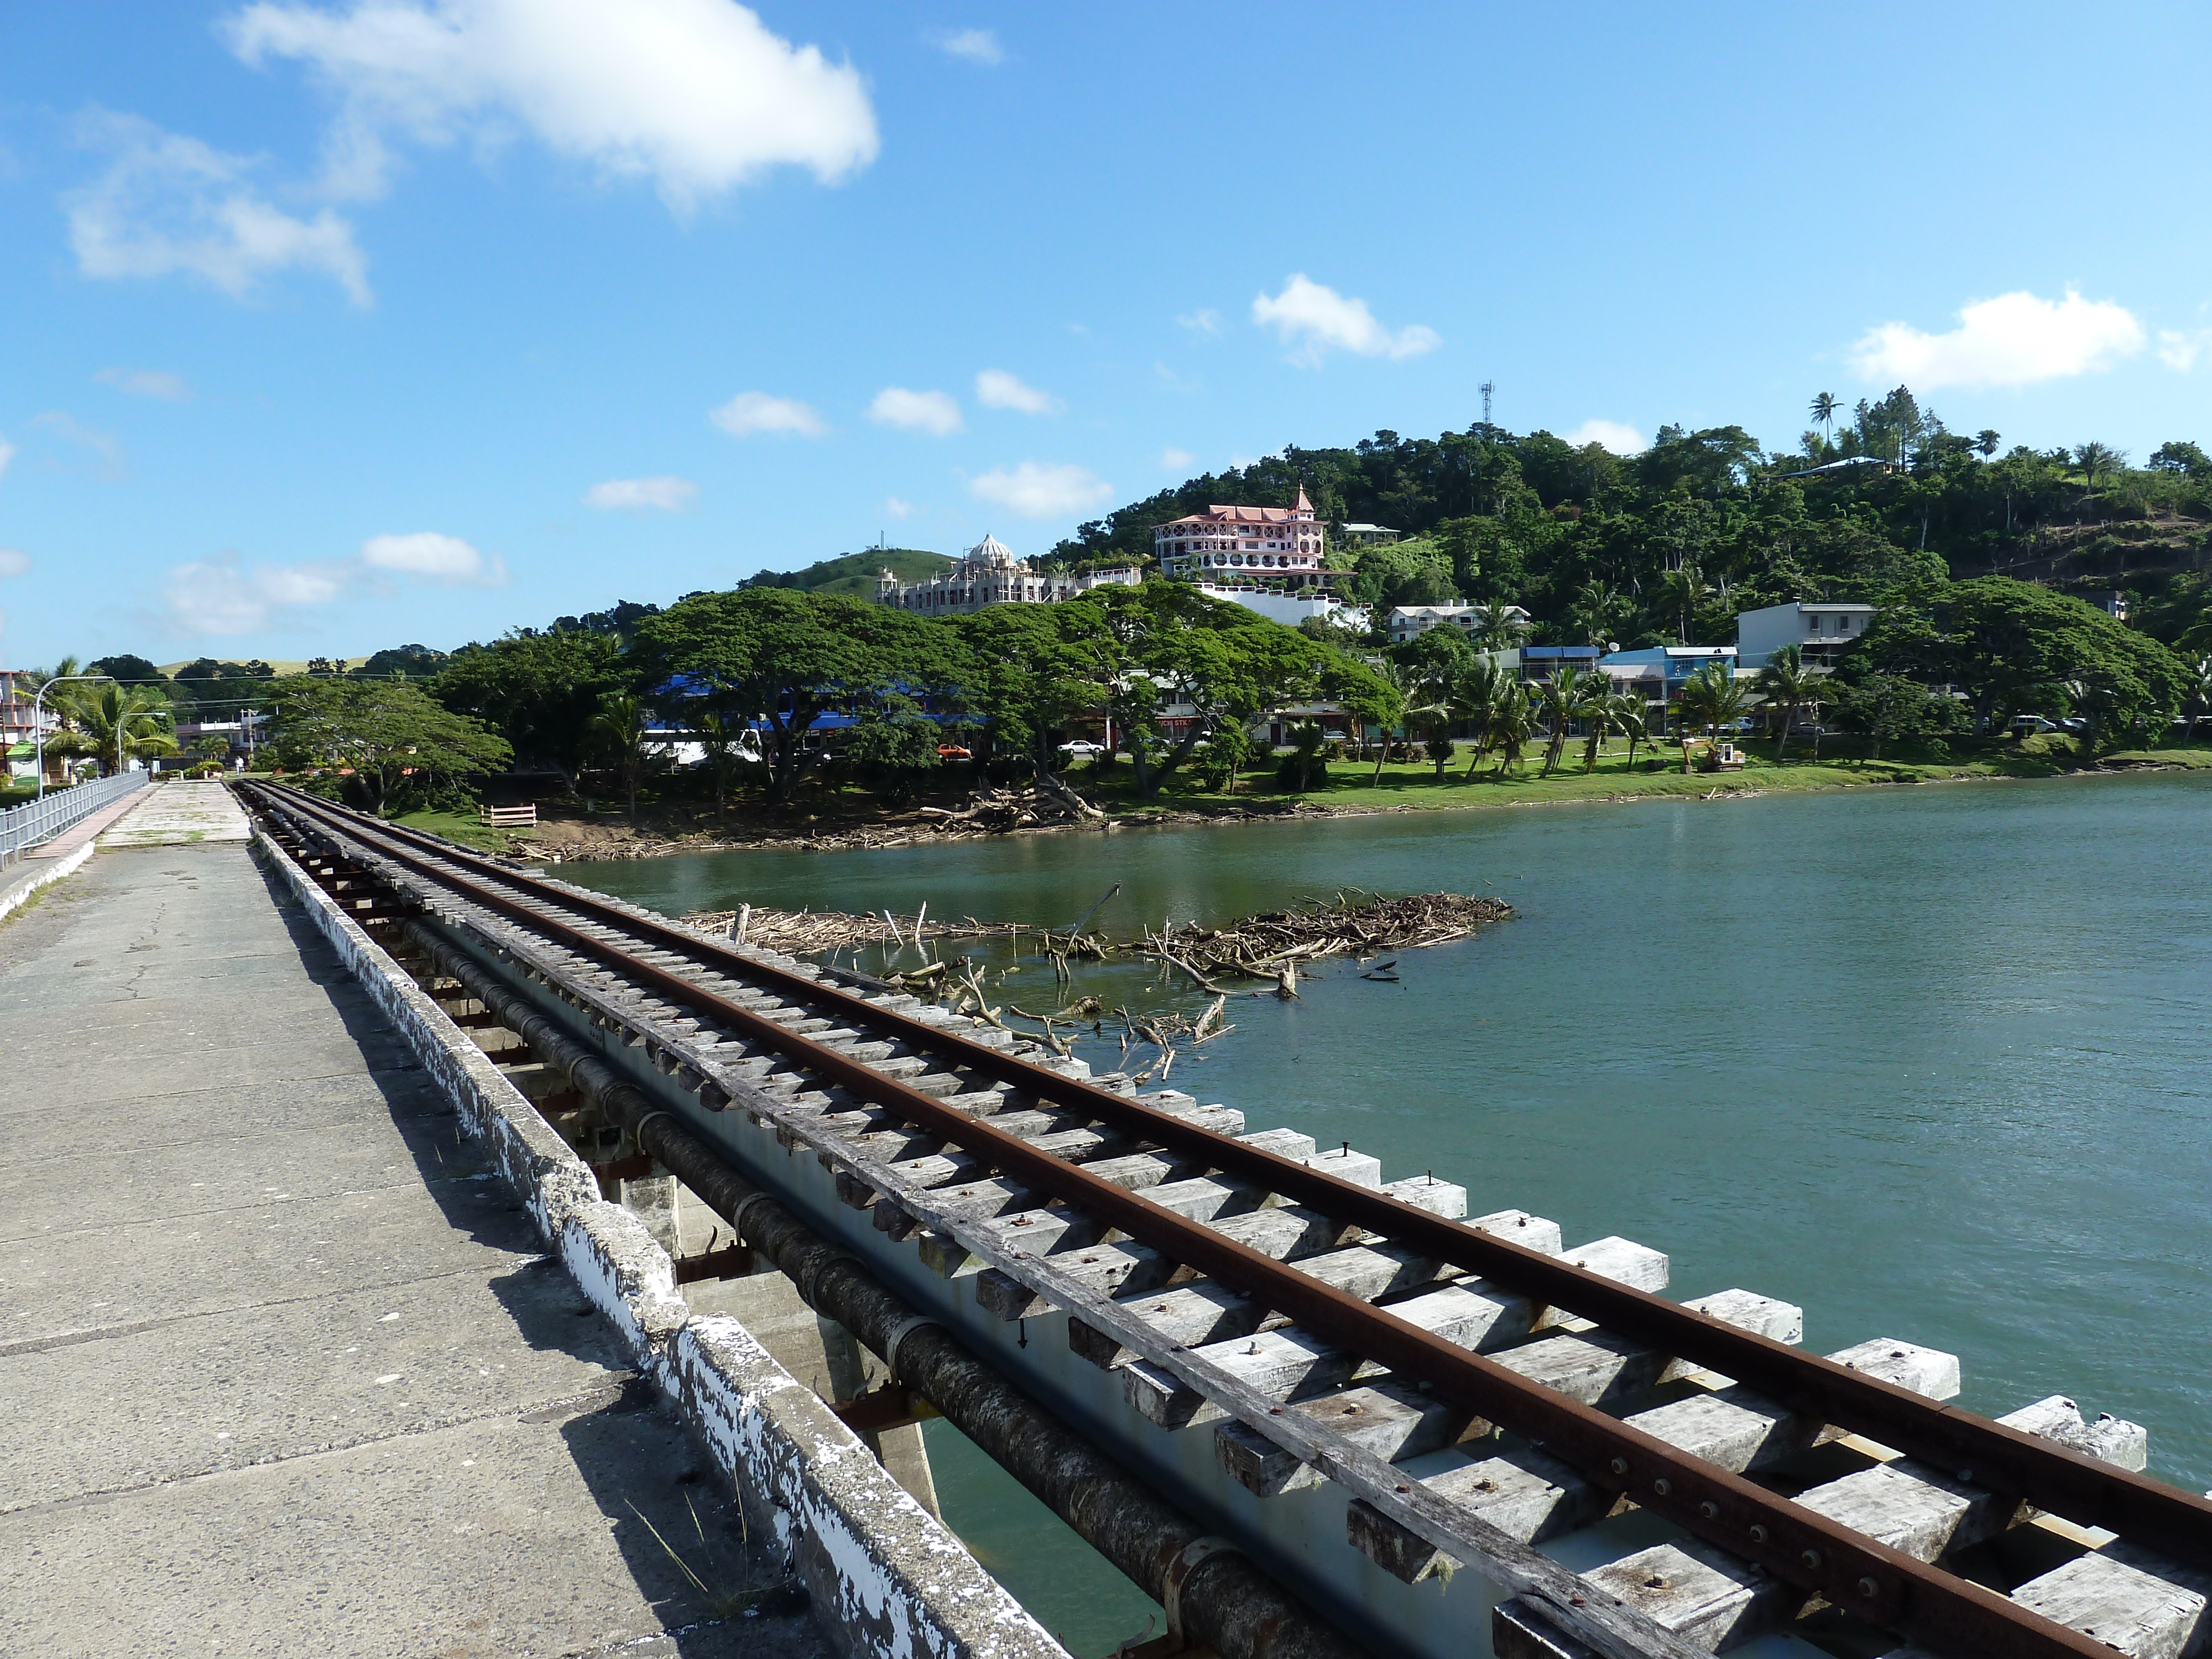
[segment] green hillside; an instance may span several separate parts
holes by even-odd
[[[954,562],[947,556],[912,549],[870,549],[832,559],[821,561],[796,572],[763,571],[746,579],[740,586],[787,586],[805,592],[873,599],[878,571],[887,567],[903,581],[916,581],[946,572]]]

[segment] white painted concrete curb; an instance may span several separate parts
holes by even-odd
[[[252,843],[455,1104],[467,1132],[477,1137],[582,1293],[623,1333],[640,1370],[660,1386],[733,1484],[752,1525],[775,1540],[809,1592],[817,1624],[845,1653],[912,1659],[1069,1659],[1065,1650],[977,1563],[963,1544],[893,1481],[863,1442],[806,1386],[788,1374],[735,1318],[691,1316],[676,1285],[672,1261],[633,1213],[601,1198],[593,1174],[526,1098],[415,981],[257,824]]]
[[[72,873],[88,861],[94,851],[97,837],[93,837],[64,857],[48,861],[48,868],[0,895],[0,918],[4,916],[44,887]]]

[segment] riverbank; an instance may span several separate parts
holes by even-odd
[[[547,805],[534,831],[490,830],[460,814],[418,812],[400,821],[480,850],[548,862],[611,861],[739,851],[844,851],[932,845],[1081,829],[1222,824],[1392,813],[1661,799],[1708,798],[1997,779],[2032,780],[2167,769],[2212,770],[2212,747],[2114,751],[2085,763],[2067,741],[2045,738],[1954,751],[1948,745],[1901,746],[1881,758],[1850,754],[1785,761],[1752,757],[1740,771],[1682,774],[1678,756],[1641,746],[1632,767],[1626,744],[1616,744],[1585,774],[1577,744],[1550,778],[1532,769],[1498,776],[1494,762],[1473,770],[1458,758],[1439,776],[1431,763],[1334,763],[1323,784],[1301,794],[1278,793],[1271,777],[1249,781],[1233,796],[1179,776],[1151,801],[1139,798],[1126,765],[1101,776],[1087,767],[1070,771],[1066,780],[1104,811],[1102,819],[1000,831],[952,824],[921,811],[890,811],[856,790],[823,794],[809,810],[771,817],[716,817],[708,809],[646,810],[635,825],[614,812],[580,813]]]

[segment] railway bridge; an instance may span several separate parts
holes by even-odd
[[[1166,1088],[1151,1091],[860,974],[779,956],[266,783],[244,784],[256,854],[448,1097],[501,1188],[694,1442],[836,1650],[906,1655],[1060,1654],[939,1523],[915,1424],[939,1414],[989,1454],[1162,1607],[1166,1627],[1129,1654],[1691,1656],[2186,1655],[2212,1636],[2212,1502],[2147,1478],[2144,1431],[2054,1396],[1990,1421],[1956,1408],[1957,1358],[1881,1334],[1826,1357],[1802,1351],[1802,1310],[1742,1287],[1670,1300],[1666,1255],[1618,1237],[1571,1243],[1554,1222],[1516,1210],[1470,1218],[1464,1190]],[[820,1345],[798,1361],[763,1339],[775,1310],[811,1310]]]

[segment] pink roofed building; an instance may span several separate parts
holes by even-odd
[[[1291,507],[1212,504],[1205,514],[1194,514],[1155,527],[1155,550],[1164,575],[1188,580],[1220,580],[1229,573],[1258,572],[1291,586],[1332,586],[1334,574],[1325,571],[1326,532],[1302,488]]]

